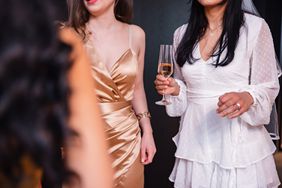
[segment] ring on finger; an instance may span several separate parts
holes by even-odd
[[[241,104],[237,102],[235,105],[238,111],[241,109]]]

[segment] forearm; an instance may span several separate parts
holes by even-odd
[[[187,88],[184,82],[180,80],[176,79],[174,80],[176,81],[178,86],[177,87],[177,92],[174,97],[174,95],[169,95],[167,96],[168,100],[173,104],[167,105],[166,106],[166,111],[169,116],[173,117],[177,117],[182,116],[185,111],[186,111],[187,103],[188,103],[187,98],[187,94],[186,92]]]
[[[145,113],[143,112],[148,112],[148,109],[146,97],[143,85],[141,84],[137,84],[140,86],[136,86],[132,103],[133,107],[134,110],[136,114]],[[146,133],[150,133],[154,132],[152,130],[150,119],[149,117],[144,117],[139,120],[140,126],[142,130],[143,134]]]
[[[254,126],[259,125],[268,124],[270,120],[270,116],[275,99],[278,94],[279,90],[279,86],[278,81],[276,82],[272,82],[251,86],[250,85],[248,89],[246,89],[252,96],[254,100],[253,104],[248,111],[241,115],[241,118],[245,121]]]

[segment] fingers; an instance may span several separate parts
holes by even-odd
[[[152,163],[154,156],[156,152],[155,149],[151,148],[147,148],[146,150],[145,148],[146,159],[144,160],[143,161],[141,157],[141,162],[145,165]]]
[[[243,114],[244,110],[242,109],[238,110],[237,110],[232,113],[228,114],[227,118],[228,117],[230,119],[232,119],[238,117]]]
[[[171,77],[167,79],[169,83],[169,86],[176,86],[177,84],[174,78]]]
[[[235,97],[234,96],[235,93],[233,93],[229,92],[231,93],[226,93],[223,95],[219,97],[219,102],[221,102],[223,104],[229,100]]]
[[[154,80],[155,85],[169,85],[169,83],[168,79],[167,79],[163,76],[158,74],[156,77],[155,82]]]
[[[146,149],[147,148],[143,147],[141,149],[141,163],[145,164],[148,158],[147,159]]]
[[[236,101],[240,100],[240,95],[239,97],[238,93],[234,92],[229,92],[231,93],[226,93],[223,95],[219,97],[219,104],[224,104],[229,101],[232,100],[232,101]]]
[[[158,93],[162,95],[165,94],[171,94],[175,89],[176,86],[177,88],[177,85],[174,79],[172,78],[168,78],[168,79],[161,75],[157,75],[156,78],[155,82],[154,80],[155,87]]]
[[[161,75],[157,75],[156,78],[156,80],[154,82],[155,86],[158,91],[161,90],[163,90],[167,88],[169,84],[169,81]]]
[[[160,94],[164,94],[165,92],[164,91],[169,87],[166,85],[156,85],[155,87]]]
[[[238,108],[234,105],[232,105],[228,107],[224,110],[219,113],[218,114],[222,117],[224,117],[238,110]]]
[[[220,97],[219,98],[217,113],[222,117],[226,117],[226,116],[231,119],[237,117],[241,115],[248,110],[248,106],[243,98],[241,93],[231,92],[232,93],[227,93]]]
[[[228,115],[228,118],[231,119],[235,118],[240,116],[249,109],[248,105],[241,105],[241,103],[238,103],[240,107],[238,107],[238,110]]]
[[[159,74],[156,76],[156,78],[157,80],[162,81],[166,81],[168,79],[163,76],[164,75]]]
[[[154,143],[153,136],[150,134],[143,134],[142,138],[141,151],[141,161],[144,165],[149,164],[151,163],[156,152],[156,148]]]
[[[230,98],[229,100],[224,103],[220,102],[219,102],[217,111],[220,115],[222,113],[231,107],[233,107],[236,103],[237,102],[234,98]]]

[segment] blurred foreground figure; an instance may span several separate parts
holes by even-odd
[[[58,34],[54,21],[59,18],[56,2],[49,1],[25,0],[19,1],[11,0],[9,1],[0,1],[0,22],[2,26],[0,37],[0,188],[29,188],[40,187],[40,181],[44,176],[44,187],[52,188],[61,187],[63,183],[67,187],[110,188],[112,180],[110,164],[106,152],[106,145],[99,115],[96,105],[95,95],[90,88],[94,86],[89,70],[89,64],[79,40],[71,30],[63,30]],[[63,145],[66,160],[62,160],[60,152]]]

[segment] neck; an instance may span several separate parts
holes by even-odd
[[[114,12],[114,7],[111,8],[110,8],[105,12],[104,12],[101,14],[95,15],[91,15],[90,18],[89,23],[91,26],[93,28],[101,30],[108,30],[112,29],[114,25],[118,23],[118,21],[115,17]]]
[[[205,7],[205,14],[207,18],[209,27],[210,29],[214,29],[222,25],[223,18],[226,7],[226,3],[222,4],[220,4],[215,6],[209,7]]]

